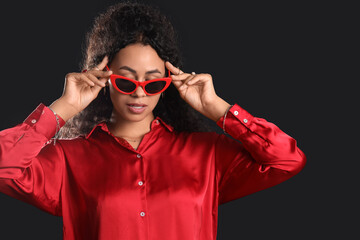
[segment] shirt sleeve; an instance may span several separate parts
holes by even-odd
[[[306,160],[304,153],[298,148],[295,140],[291,137],[283,132],[275,125],[261,118],[254,117],[236,103],[229,110],[224,123],[224,116],[217,121],[217,125],[225,130],[231,137],[221,134],[218,139],[215,148],[215,154],[219,196],[219,205],[270,187],[282,182],[297,174],[304,167]]]
[[[59,144],[49,144],[56,131],[57,123],[54,113],[47,107],[41,103],[25,120],[24,122],[13,127],[0,132],[0,192],[35,206],[51,214],[60,216],[61,212],[60,207],[60,189],[61,189],[64,158],[62,150]],[[58,115],[59,122],[61,127],[65,124],[64,120]]]

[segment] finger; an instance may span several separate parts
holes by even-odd
[[[81,83],[84,83],[92,87],[95,86],[95,83],[85,76],[86,75],[81,74],[76,76],[75,76],[77,80]]]
[[[176,88],[180,87],[182,85],[182,81],[180,80],[174,80],[174,78],[172,82]]]
[[[189,73],[183,73],[179,75],[171,75],[171,78],[174,80],[183,80],[187,79],[190,75]]]
[[[103,70],[108,62],[108,56],[105,56],[102,61],[101,63],[96,66],[99,70]]]
[[[180,88],[179,87],[186,85],[187,82],[191,80],[194,76],[193,76],[189,74],[183,74],[181,75],[182,76],[178,75],[178,79],[173,79],[173,83],[176,87]]]
[[[187,85],[188,82],[192,80],[195,76],[196,75],[192,75],[188,74],[190,75],[183,81],[183,85]]]
[[[176,74],[174,75],[178,75],[184,73],[180,68],[176,67],[168,61],[167,60],[165,64],[167,68],[168,69],[169,69],[171,73]]]
[[[81,80],[85,82],[92,87],[100,87],[100,88],[104,87],[102,82],[100,82],[96,77],[96,81],[93,81],[93,79],[88,77],[88,76],[82,74],[80,77]]]
[[[192,85],[198,82],[201,78],[199,77],[194,77],[194,78],[187,82],[186,84],[188,85]]]
[[[176,75],[171,75],[172,80],[175,81],[179,81],[181,82],[186,80],[190,75],[186,73],[182,73],[184,74]]]
[[[100,90],[104,87],[99,85],[95,85],[89,89],[91,90],[91,91],[97,94],[98,92],[99,94]]]
[[[184,81],[183,82],[180,87],[180,90],[185,88],[185,87],[189,85],[188,82],[193,80],[195,76],[193,75],[189,75],[189,77]]]
[[[206,82],[208,81],[212,82],[212,76],[210,74],[206,73],[201,73],[203,74],[197,74],[193,75],[195,76],[192,80],[187,82],[187,84],[192,85],[196,83],[201,80],[202,82]]]
[[[184,74],[176,75],[171,75],[172,80],[174,81],[178,81],[185,82],[191,80],[191,78],[192,78],[196,75],[194,75],[187,73],[182,73]]]
[[[108,78],[113,72],[111,70],[109,71],[95,70],[91,70],[90,73],[91,74],[99,78]],[[89,74],[89,72],[86,72],[86,74]]]
[[[100,86],[105,87],[105,83],[99,80],[98,78],[91,74],[86,74],[87,77],[96,84]]]
[[[192,75],[194,76],[194,77],[185,83],[190,86],[191,85],[193,85],[201,80],[204,80],[204,76],[201,75],[201,74]]]
[[[110,81],[110,79],[108,78],[101,78],[100,81],[103,82],[104,82],[105,86],[108,86]]]

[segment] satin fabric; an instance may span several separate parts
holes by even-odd
[[[295,175],[303,168],[306,161],[305,155],[297,146],[295,140],[283,132],[275,125],[263,119],[255,117],[236,104],[227,113],[225,124],[225,131],[234,138],[212,132],[179,133],[158,117],[151,123],[151,131],[146,134],[136,151],[125,139],[115,137],[110,133],[105,123],[98,124],[87,136],[66,140],[57,140],[55,146],[50,139],[54,136],[56,129],[56,121],[54,115],[47,106],[40,104],[23,123],[0,132],[0,192],[33,205],[51,214],[63,217],[63,239],[70,240],[112,239],[133,240],[215,240],[217,232],[218,205],[275,185]],[[224,116],[216,124],[222,128]],[[64,126],[64,122],[60,117],[60,125]]]

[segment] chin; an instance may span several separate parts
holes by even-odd
[[[132,113],[129,111],[128,111],[123,115],[122,115],[124,119],[128,120],[129,121],[138,122],[144,120],[153,116],[152,113],[153,112],[147,112],[147,111],[140,114],[136,114]]]

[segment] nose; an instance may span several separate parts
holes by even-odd
[[[140,86],[139,86],[134,93],[131,94],[131,96],[136,97],[145,97],[146,95],[146,93],[145,93],[143,88]]]

